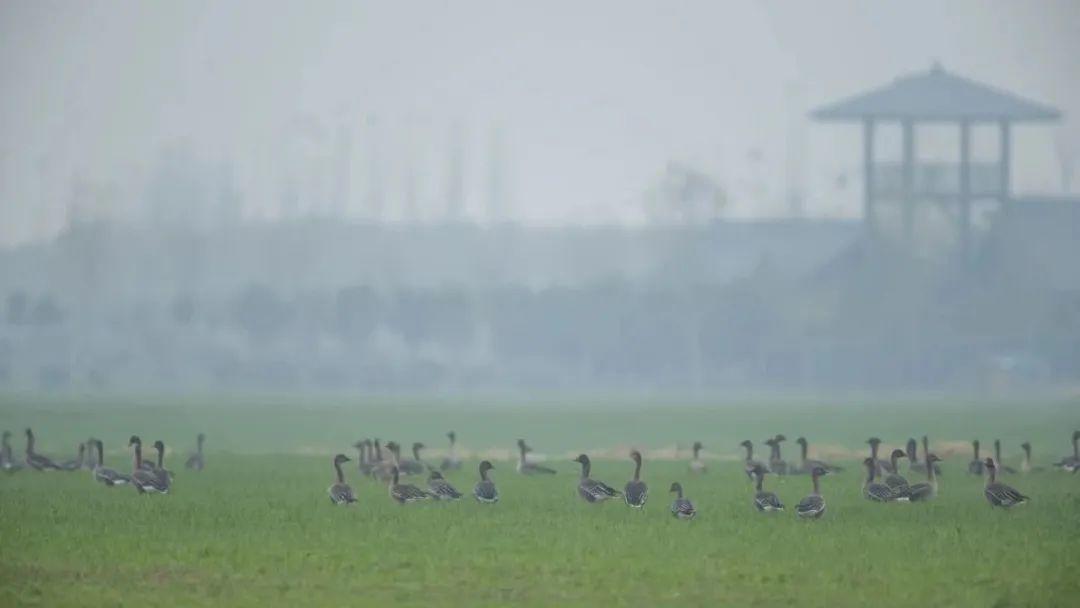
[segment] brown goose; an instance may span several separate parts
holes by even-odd
[[[1001,507],[1007,509],[1026,502],[1030,499],[1008,485],[996,481],[996,474],[997,466],[993,459],[987,458],[984,462],[984,469],[986,472],[986,481],[984,490],[984,494],[988,502],[994,507]]]
[[[35,452],[35,438],[31,428],[25,429],[26,441],[25,462],[28,467],[38,471],[53,470],[61,470],[59,466],[53,461],[47,457]]]
[[[335,470],[336,482],[328,488],[328,493],[332,504],[339,505],[349,505],[358,501],[350,485],[345,482],[343,471],[341,467],[342,464],[351,460],[343,454],[337,454],[332,461],[333,466]]]
[[[640,476],[642,465],[642,455],[638,450],[634,450],[629,454],[635,465],[634,472],[632,480],[625,485],[623,494],[625,503],[630,507],[639,509],[643,507],[647,500],[648,494],[648,489],[646,483],[640,480]]]
[[[910,502],[924,502],[932,499],[936,497],[938,489],[938,483],[936,478],[935,465],[941,459],[932,453],[924,453],[926,458],[924,466],[927,477],[927,481],[913,484],[909,487],[908,497]]]

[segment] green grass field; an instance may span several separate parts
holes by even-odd
[[[0,605],[80,606],[321,605],[552,606],[607,605],[1006,606],[1074,606],[1080,596],[1080,477],[1051,471],[1006,479],[1033,499],[1012,512],[993,511],[982,498],[982,481],[964,474],[969,452],[949,455],[938,499],[931,504],[871,504],[861,498],[858,467],[822,480],[829,513],[819,522],[797,521],[792,512],[764,517],[751,507],[752,490],[736,461],[739,439],[759,441],[772,434],[805,435],[815,444],[860,455],[872,433],[895,445],[926,432],[945,452],[974,437],[1005,441],[1005,461],[1017,466],[1020,440],[1033,441],[1037,464],[1046,464],[1069,452],[1068,434],[1080,424],[1080,401],[986,403],[926,400],[886,403],[746,402],[538,399],[511,403],[396,399],[372,401],[323,398],[188,398],[104,400],[8,396],[0,399],[0,428],[16,431],[14,450],[22,452],[21,429],[30,424],[39,434],[39,451],[58,458],[70,458],[78,441],[92,434],[105,440],[109,465],[126,471],[131,465],[123,445],[130,434],[165,441],[171,448],[168,465],[178,473],[170,496],[139,496],[132,488],[106,488],[92,481],[89,473],[36,473],[23,471],[0,478]],[[500,504],[453,503],[398,506],[371,480],[348,476],[361,501],[349,508],[331,506],[325,491],[332,481],[331,456],[363,436],[444,446],[443,431],[455,428],[466,449],[510,448],[518,436],[527,437],[561,472],[552,478],[520,478],[509,461],[495,462]],[[575,497],[576,469],[566,455],[635,445],[651,451],[700,439],[713,458],[705,476],[690,476],[684,462],[646,460],[644,476],[652,491],[645,512],[633,512],[620,502],[589,506]],[[667,486],[680,480],[700,511],[696,521],[676,521],[669,515]],[[629,459],[599,459],[593,476],[621,488],[633,470]],[[182,460],[199,430],[207,432],[207,470],[198,474],[182,471]],[[810,490],[806,477],[766,480],[790,507]],[[475,461],[449,479],[465,492],[476,482]],[[789,442],[786,457],[797,456]]]

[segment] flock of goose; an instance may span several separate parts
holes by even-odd
[[[437,468],[423,461],[421,454],[425,444],[417,442],[411,445],[412,458],[402,458],[400,444],[390,441],[383,446],[378,439],[357,441],[359,472],[387,486],[390,498],[400,504],[429,500],[450,501],[464,497],[443,475],[461,469],[463,463],[457,452],[455,432],[446,433],[451,447]],[[127,445],[132,449],[133,463],[130,475],[105,467],[103,441],[92,438],[78,445],[78,457],[59,463],[35,451],[35,435],[27,427],[25,457],[20,461],[13,456],[10,431],[4,431],[0,448],[0,469],[11,473],[22,469],[71,471],[90,470],[94,480],[108,486],[131,485],[141,494],[168,494],[174,474],[165,467],[165,444],[159,440],[152,444],[157,459],[144,460],[141,439],[133,434]],[[875,502],[925,502],[937,497],[941,458],[929,450],[929,438],[922,436],[923,458],[920,462],[917,441],[909,438],[905,449],[893,449],[885,459],[878,457],[882,440],[874,436],[866,440],[871,454],[861,462],[867,473],[861,489],[865,499]],[[800,461],[789,465],[781,456],[781,445],[787,438],[781,434],[763,441],[770,449],[768,461],[755,460],[753,443],[747,440],[739,444],[745,449],[744,472],[755,486],[753,505],[760,512],[784,511],[784,504],[776,494],[763,488],[765,475],[810,475],[813,490],[794,506],[798,518],[819,519],[826,512],[826,502],[820,491],[820,478],[844,470],[834,464],[808,458],[808,441],[799,436]],[[995,440],[993,457],[981,457],[979,440],[972,441],[973,457],[967,468],[968,473],[985,477],[984,496],[993,507],[1010,508],[1028,501],[1028,497],[998,479],[999,474],[1035,473],[1043,469],[1032,465],[1030,442],[1021,444],[1024,454],[1019,470],[1001,463],[1001,441]],[[632,508],[641,509],[648,499],[648,485],[641,479],[642,453],[632,449],[633,476],[620,491],[591,476],[591,460],[585,453],[572,460],[581,467],[576,492],[586,503],[601,503],[620,496]],[[358,502],[355,491],[346,481],[342,465],[352,460],[344,454],[336,454],[332,461],[336,478],[327,491],[333,504],[344,505]],[[478,464],[479,479],[471,492],[479,503],[493,504],[499,502],[499,492],[490,474],[495,467],[486,459]],[[527,458],[532,449],[523,439],[518,439],[517,473],[528,476],[557,474],[555,470]],[[684,496],[681,482],[673,482],[668,492],[677,495],[670,507],[673,517],[692,520],[697,512],[693,502]],[[1080,470],[1080,429],[1072,434],[1072,453],[1052,465],[1073,474]],[[196,449],[185,462],[186,469],[200,471],[206,466],[203,453],[205,435],[197,435]],[[707,465],[701,457],[702,443],[694,442],[688,470],[696,476],[707,472]],[[901,473],[901,459],[907,459],[910,473],[925,475],[925,481],[910,483]],[[427,474],[426,490],[404,481],[403,477]]]
[[[412,444],[412,459],[402,459],[399,445],[393,441],[385,444],[390,457],[386,458],[379,440],[365,439],[356,443],[361,473],[387,485],[390,497],[399,504],[430,500],[457,500],[464,496],[444,477],[443,472],[459,470],[463,464],[457,453],[455,432],[447,433],[451,447],[438,468],[425,463],[421,457],[422,443]],[[866,476],[862,489],[865,499],[875,502],[926,502],[937,496],[941,457],[929,451],[929,439],[924,435],[922,442],[924,458],[920,461],[916,439],[909,439],[905,449],[894,449],[886,460],[878,457],[882,441],[875,436],[867,439],[871,455],[863,460]],[[763,488],[765,475],[810,475],[813,490],[794,507],[798,518],[818,519],[826,512],[826,503],[820,489],[820,477],[841,471],[841,467],[808,457],[808,441],[803,437],[797,438],[801,453],[799,464],[789,465],[781,456],[781,443],[787,440],[783,434],[764,441],[771,449],[766,463],[755,459],[753,443],[747,440],[739,444],[745,449],[744,472],[755,483],[754,507],[761,512],[783,511],[785,507],[777,495]],[[628,507],[641,509],[648,499],[648,486],[641,478],[643,454],[635,448],[629,455],[634,465],[632,477],[621,491],[591,476],[591,459],[584,453],[572,460],[581,466],[577,489],[579,497],[587,503],[601,503],[621,496]],[[981,458],[979,440],[973,442],[974,457],[967,469],[971,474],[985,476],[984,496],[993,507],[1011,508],[1030,499],[1012,487],[996,480],[999,474],[1019,471],[1001,463],[1001,443],[995,440],[995,457]],[[332,459],[337,481],[327,490],[334,505],[358,502],[354,491],[345,481],[342,464],[351,460],[343,454],[338,454]],[[489,474],[494,468],[489,460],[479,463],[479,480],[473,488],[473,498],[482,503],[498,503],[499,493]],[[532,450],[523,439],[518,439],[517,473],[524,475],[553,475],[555,470],[527,458]],[[670,508],[673,517],[691,520],[697,512],[693,502],[684,496],[681,482],[672,482],[669,492],[677,495]],[[1063,458],[1053,466],[1074,473],[1080,469],[1080,430],[1072,434],[1073,455]],[[701,457],[702,443],[694,442],[688,472],[699,476],[708,470]],[[1042,470],[1031,465],[1031,445],[1026,441],[1023,445],[1024,457],[1019,472],[1029,473]],[[908,460],[909,471],[925,475],[926,481],[911,483],[901,474],[900,459]],[[427,471],[427,490],[401,480],[404,476],[421,475]]]
[[[25,457],[21,462],[14,457],[10,441],[12,435],[11,431],[3,431],[0,447],[0,469],[10,473],[26,468],[38,471],[68,471],[89,470],[94,480],[109,487],[131,485],[141,494],[168,494],[172,485],[173,473],[164,467],[165,445],[160,439],[151,444],[156,453],[156,459],[143,460],[142,441],[136,434],[130,437],[128,447],[133,449],[133,465],[131,473],[126,474],[105,466],[103,443],[100,439],[91,438],[79,444],[76,458],[59,463],[35,451],[35,435],[29,427],[25,431],[26,438]],[[184,463],[188,470],[201,471],[204,467],[203,445],[206,437],[200,433],[197,437],[197,448]]]

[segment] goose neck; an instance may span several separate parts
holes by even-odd
[[[337,482],[340,483],[344,483],[344,477],[343,472],[341,468],[341,463],[335,459],[334,463],[334,467],[336,472]]]
[[[635,467],[634,471],[633,480],[636,482],[640,480],[640,473],[642,466],[642,462],[640,458],[635,459]]]

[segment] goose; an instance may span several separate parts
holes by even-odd
[[[392,479],[393,473],[393,469],[397,463],[393,459],[393,452],[391,449],[391,461],[384,460],[381,444],[377,437],[374,441],[374,462],[371,469],[371,475],[378,481],[382,483],[387,483]],[[387,449],[389,450],[392,444],[396,446],[395,442],[388,442]]]
[[[417,442],[413,442],[412,449],[413,459],[400,459],[400,448],[397,454],[398,462],[398,466],[401,474],[410,475],[416,475],[421,474],[427,469],[420,456],[420,450],[426,447],[423,443]]]
[[[165,444],[160,440],[156,440],[153,445],[157,453],[156,463],[152,463],[151,471],[161,479],[166,486],[170,485],[173,477],[173,473],[164,467]]]
[[[196,471],[203,471],[205,464],[203,452],[203,445],[205,440],[205,436],[202,432],[197,435],[197,451],[193,454],[189,456],[185,463],[185,468]]]
[[[771,450],[769,464],[769,469],[774,473],[781,476],[786,475],[787,471],[787,465],[781,456],[781,443],[787,439],[784,435],[779,434],[774,437],[763,442],[770,446]]]
[[[744,471],[748,478],[748,479],[753,480],[753,471],[756,466],[766,466],[762,463],[753,459],[753,443],[749,440],[745,440],[738,444],[746,450],[746,456],[744,460]]]
[[[818,467],[824,468],[830,472],[841,472],[844,468],[819,460],[808,458],[808,440],[801,436],[797,438],[796,442],[800,447],[800,466],[797,468],[793,468],[788,472],[799,474],[810,474],[813,468]]]
[[[523,439],[518,439],[517,443],[519,450],[519,458],[517,466],[517,471],[521,474],[527,475],[546,474],[555,474],[556,470],[535,463],[529,462],[526,458],[526,453],[533,450],[528,447]]]
[[[429,474],[428,486],[430,494],[437,500],[456,500],[461,498],[462,494],[457,490],[448,482],[444,478],[441,472],[432,469]]]
[[[97,460],[95,456],[96,442],[96,438],[90,437],[85,441],[86,451],[86,457],[83,461],[82,469],[92,471],[97,466]]]
[[[456,433],[453,431],[449,431],[446,435],[449,440],[450,445],[448,454],[441,462],[440,469],[444,471],[459,470],[462,466],[462,462],[458,456],[456,450]]]
[[[918,446],[917,441],[913,438],[909,438],[907,441],[905,450],[906,456],[909,462],[909,471],[912,472],[922,471],[924,467],[919,460],[918,455]]]
[[[600,503],[620,495],[621,493],[603,482],[590,478],[591,468],[591,463],[589,458],[586,454],[581,454],[572,461],[581,464],[581,476],[577,487],[580,497],[588,503]]]
[[[473,494],[477,501],[481,503],[493,504],[499,502],[499,493],[493,481],[489,479],[488,474],[494,467],[489,461],[485,460],[479,464],[479,469],[480,481],[473,487]]]
[[[142,444],[141,440],[138,436],[134,435],[129,438],[129,447],[134,447],[134,454],[133,471],[131,477],[132,484],[140,494],[168,493],[169,488],[167,483],[162,481],[155,473],[142,467],[143,462],[142,455]]]
[[[65,471],[75,471],[81,469],[85,460],[86,444],[81,442],[78,446],[78,456],[74,459],[63,462],[58,466]]]
[[[925,457],[925,469],[927,477],[927,481],[913,484],[909,487],[909,493],[908,497],[910,502],[924,502],[932,499],[936,497],[938,489],[938,485],[936,477],[936,463],[941,460],[934,453],[924,453]]]
[[[96,464],[91,475],[95,481],[105,484],[108,488],[117,485],[125,485],[132,482],[130,476],[122,474],[115,470],[104,466],[103,461],[103,442],[100,440],[94,440],[94,445],[97,451],[97,455]]]
[[[333,505],[349,505],[358,501],[351,486],[346,483],[344,479],[344,474],[341,467],[342,464],[351,460],[344,454],[337,454],[332,461],[336,476],[336,482],[328,488],[329,497]]]
[[[1072,439],[1073,455],[1065,457],[1052,465],[1055,467],[1060,468],[1068,472],[1074,473],[1080,469],[1080,430],[1075,430],[1072,435]]]
[[[1033,466],[1031,463],[1031,444],[1026,441],[1021,444],[1021,446],[1024,452],[1023,460],[1021,466],[1021,472],[1025,474],[1043,472],[1044,468],[1040,466]]]
[[[969,474],[982,476],[984,472],[983,468],[984,464],[980,457],[980,443],[977,439],[972,441],[973,453],[973,460],[969,462],[968,469]]]
[[[995,454],[994,458],[997,465],[997,471],[1001,473],[1010,474],[1016,474],[1017,470],[1013,467],[1002,464],[1001,455],[1001,443],[1000,439],[995,439],[994,444],[994,450]]]
[[[1001,507],[1007,509],[1026,502],[1030,499],[1015,489],[1005,484],[996,481],[996,475],[997,465],[992,458],[986,458],[983,464],[986,472],[986,481],[984,490],[984,494],[988,502],[994,507]]]
[[[683,520],[692,520],[696,515],[696,511],[695,507],[690,499],[684,498],[682,485],[678,482],[673,482],[668,493],[676,493],[676,498],[671,505],[671,513],[675,518]]]
[[[759,466],[754,468],[756,493],[754,499],[754,506],[760,512],[767,512],[784,511],[784,506],[775,493],[763,490],[763,480],[768,471],[763,467]]]
[[[795,510],[796,515],[800,518],[809,519],[819,519],[826,512],[826,504],[824,499],[820,493],[819,481],[821,477],[829,473],[824,467],[815,467],[811,472],[813,490],[811,494],[805,497],[796,505]]]
[[[362,475],[366,475],[370,470],[370,468],[367,457],[367,441],[366,439],[360,440],[354,443],[352,447],[358,450],[358,470]]]
[[[700,458],[700,452],[703,447],[702,443],[699,441],[695,441],[692,446],[693,456],[689,464],[690,472],[696,474],[701,474],[706,472],[706,464]]]
[[[881,442],[880,438],[872,437],[865,442],[870,445],[871,451],[870,457],[874,460],[875,464],[876,474],[880,476],[895,471],[891,469],[890,461],[877,458]]]
[[[22,468],[22,464],[16,461],[13,457],[12,448],[10,444],[10,440],[12,433],[5,429],[2,434],[2,443],[0,443],[0,468],[8,472],[14,472]]]
[[[863,484],[862,491],[865,499],[875,502],[889,502],[895,499],[894,493],[887,485],[875,482],[877,471],[876,461],[873,458],[869,457],[862,462],[867,471],[867,477]]]
[[[642,466],[642,455],[638,450],[634,450],[629,454],[635,465],[633,479],[626,483],[623,494],[625,503],[629,506],[633,508],[641,509],[647,501],[648,493],[647,484],[639,479]]]
[[[894,449],[890,455],[890,466],[894,472],[889,473],[885,476],[884,483],[891,491],[895,499],[901,501],[906,501],[908,498],[909,482],[904,477],[898,474],[899,469],[897,461],[900,458],[906,457],[904,450],[898,449]]]
[[[926,473],[929,466],[925,460],[916,464],[913,462],[913,467],[911,469],[920,473]],[[930,454],[930,441],[926,435],[922,435],[922,454],[925,455]],[[941,465],[934,463],[934,475],[942,475],[942,470]],[[908,439],[908,447],[912,449],[912,456],[918,457],[918,451],[909,443],[913,441]]]
[[[390,470],[391,477],[388,487],[389,494],[392,499],[401,505],[421,501],[432,499],[432,495],[411,484],[404,484],[399,481],[400,472],[398,466],[392,466]],[[391,442],[388,447],[393,443]]]
[[[25,462],[28,467],[38,471],[51,470],[60,470],[60,467],[53,461],[47,457],[37,453],[34,451],[35,439],[32,429],[28,428],[25,430],[26,438]]]

